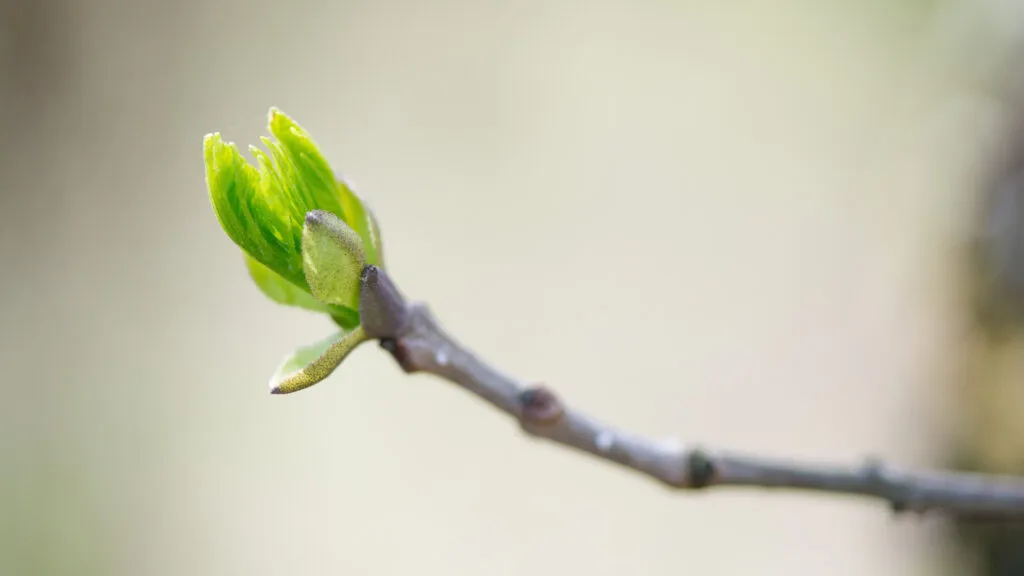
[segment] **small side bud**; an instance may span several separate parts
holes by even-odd
[[[395,336],[405,325],[408,319],[408,308],[405,300],[385,271],[373,265],[366,265],[362,271],[360,281],[360,290],[359,307],[361,323],[367,335],[372,338],[390,338]]]

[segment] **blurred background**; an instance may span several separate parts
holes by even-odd
[[[770,1],[421,2],[0,0],[0,575],[365,574],[1022,574],[1020,534],[999,526],[951,526],[931,519],[893,518],[881,504],[853,499],[744,491],[675,494],[631,473],[522,437],[515,425],[449,384],[424,376],[405,376],[377,346],[362,346],[328,381],[294,396],[270,396],[265,384],[285,353],[327,335],[330,321],[267,301],[248,279],[238,251],[220,230],[207,200],[200,142],[209,131],[244,145],[264,134],[267,109],[276,105],[304,125],[381,219],[389,269],[407,296],[427,301],[450,331],[496,365],[526,381],[545,381],[581,409],[632,431],[769,455],[853,463],[872,454],[904,466],[948,466],[1024,473],[1024,337],[1018,334],[1024,255],[1024,113],[1019,60],[1024,7],[1012,0]]]

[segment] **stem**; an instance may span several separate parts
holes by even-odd
[[[390,288],[388,309],[402,311],[391,325],[399,327],[391,334],[381,337],[381,346],[390,352],[406,373],[425,372],[452,382],[516,420],[527,434],[575,449],[648,476],[674,489],[692,490],[729,486],[814,491],[838,495],[863,496],[886,501],[894,512],[941,512],[953,516],[992,520],[1024,520],[1024,480],[1010,477],[940,471],[913,473],[891,469],[874,460],[858,467],[811,464],[704,450],[696,446],[655,440],[612,428],[567,405],[547,387],[525,386],[487,364],[445,332],[424,304],[407,304],[388,281]],[[363,283],[364,294],[383,283]],[[388,279],[381,269],[380,277]]]

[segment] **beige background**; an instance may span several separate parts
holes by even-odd
[[[0,384],[0,574],[154,574],[932,574],[946,558],[937,524],[893,519],[881,506],[855,500],[749,492],[677,495],[625,472],[520,437],[514,426],[463,393],[430,377],[406,377],[374,345],[361,348],[328,382],[291,397],[270,397],[265,384],[283,354],[331,329],[321,318],[273,305],[258,293],[208,207],[200,141],[211,130],[244,145],[263,135],[266,109],[276,104],[303,124],[378,213],[390,270],[408,296],[428,301],[451,331],[497,365],[525,379],[547,382],[583,409],[634,431],[777,455],[851,461],[873,454],[913,466],[937,459],[951,410],[952,346],[957,331],[950,254],[962,231],[973,161],[999,110],[972,91],[985,82],[984,52],[999,43],[968,10],[953,14],[921,2],[404,2],[8,2],[4,6],[0,215]]]

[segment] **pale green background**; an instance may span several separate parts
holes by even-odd
[[[910,466],[935,462],[952,416],[950,347],[957,330],[949,253],[961,236],[973,163],[1000,110],[985,94],[987,50],[1000,48],[1007,13],[916,2],[715,1],[464,2],[6,1],[1,64],[0,271],[0,574],[209,575],[418,574],[809,574],[860,575],[933,574],[947,547],[934,522],[894,520],[881,506],[855,500],[746,492],[678,496],[629,473],[521,437],[512,423],[448,384],[424,376],[406,377],[376,346],[364,346],[329,381],[294,396],[270,397],[265,383],[285,352],[326,335],[329,321],[267,302],[250,283],[235,248],[218,228],[204,190],[201,139],[210,130],[245,144],[263,134],[266,110],[274,104],[304,124],[379,215],[391,272],[408,296],[429,301],[447,327],[491,361],[524,379],[548,383],[581,408],[634,431],[771,454],[853,461],[873,453]]]

